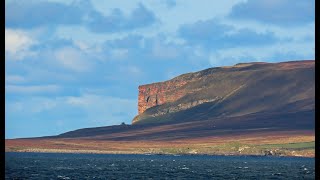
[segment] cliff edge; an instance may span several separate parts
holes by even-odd
[[[139,86],[138,107],[138,114],[133,120],[132,124],[151,123],[166,123],[176,121],[203,120],[215,117],[231,117],[245,115],[255,113],[273,113],[310,110],[314,110],[315,88],[315,60],[305,60],[303,61],[295,61],[276,63],[255,62],[251,63],[243,63],[230,66],[210,68],[202,71],[192,73],[184,74],[167,81],[143,85]]]

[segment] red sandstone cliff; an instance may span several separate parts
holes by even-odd
[[[301,108],[307,107],[310,109],[314,103],[314,82],[311,81],[314,79],[314,61],[291,61],[293,62],[271,63],[243,63],[232,66],[212,68],[197,72],[185,74],[164,82],[161,82],[139,86],[138,107],[138,115],[133,119],[133,123],[143,120],[149,119],[153,119],[153,121],[172,120],[173,116],[166,116],[169,114],[175,114],[178,112],[186,110],[205,103],[210,104],[210,107],[202,113],[199,117],[192,114],[195,117],[202,118],[212,116],[234,116],[260,112],[276,109],[298,107],[297,104],[290,105],[296,103],[301,104]],[[293,91],[287,91],[291,88],[296,89]]]
[[[138,107],[138,112],[139,114],[143,113],[146,109],[169,102],[171,102],[175,101],[185,95],[185,91],[182,89],[177,89],[180,87],[186,84],[187,82],[188,81],[178,80],[174,80],[172,81],[168,81],[161,83],[157,83],[139,86]]]

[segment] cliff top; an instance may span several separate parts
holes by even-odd
[[[302,68],[308,66],[313,66],[315,62],[315,60],[298,60],[296,61],[289,61],[273,63],[267,62],[252,62],[242,63],[238,63],[232,66],[225,66],[208,68],[200,71],[194,72],[186,73],[165,81],[156,82],[142,85],[139,86],[139,88],[145,86],[155,85],[161,83],[165,83],[171,81],[179,81],[192,78],[210,74],[216,72],[217,70],[221,70],[239,68],[245,68],[251,66],[259,67],[261,65],[279,65],[279,68],[283,69],[296,68]]]

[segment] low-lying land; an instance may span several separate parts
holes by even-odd
[[[314,143],[315,139],[314,124],[314,111],[308,111],[304,112],[299,112],[280,114],[258,114],[235,117],[219,118],[197,121],[182,122],[170,124],[122,125],[81,129],[61,134],[57,136],[35,138],[19,139],[9,139],[5,141],[6,151],[25,152],[63,152],[78,153],[145,154],[199,154],[222,155],[264,155],[287,156],[295,156],[314,157],[315,152]]]
[[[315,151],[315,138],[313,132],[303,131],[291,131],[286,132],[273,132],[277,135],[273,135],[269,133],[256,132],[246,135],[240,135],[236,138],[233,136],[209,137],[197,139],[168,141],[150,141],[146,140],[132,141],[93,140],[91,140],[84,138],[75,139],[71,138],[51,139],[26,139],[6,140],[6,151],[11,152],[50,152],[73,153],[93,153],[116,154],[198,154],[221,155],[263,155],[286,156],[293,156],[314,157]]]

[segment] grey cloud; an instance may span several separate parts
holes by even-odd
[[[313,22],[315,18],[315,0],[248,0],[248,1],[237,4],[233,7],[229,16],[234,19],[254,20],[265,23],[274,24],[282,26],[290,26],[299,25],[307,23]]]
[[[87,23],[88,28],[92,31],[97,33],[112,32],[116,32],[129,30],[143,27],[148,26],[156,22],[156,18],[153,12],[147,9],[144,5],[140,3],[137,8],[134,9],[129,16],[125,16],[123,12],[119,9],[114,9],[110,15],[106,16],[102,15],[101,13],[95,12],[91,12],[89,21]]]
[[[66,24],[70,25],[75,24],[80,24],[82,20],[82,17],[84,13],[84,9],[79,8],[79,6],[70,5],[66,5],[61,3],[40,1],[34,1],[18,0],[20,1],[15,0],[15,1],[6,2],[5,7],[6,8],[5,17],[6,27],[17,28],[26,28],[26,29],[44,25],[49,25]]]
[[[142,4],[140,2],[137,7],[127,16],[119,9],[113,9],[109,15],[104,15],[94,9],[90,2],[82,0],[74,1],[70,4],[65,4],[56,2],[34,1],[19,0],[21,1],[13,0],[15,1],[6,2],[5,6],[6,10],[5,15],[5,26],[8,28],[16,28],[29,29],[44,26],[54,27],[57,25],[83,25],[91,31],[97,33],[103,33],[107,32],[112,33],[116,32],[129,31],[138,28],[140,28],[151,25],[157,21],[156,15]]]
[[[247,28],[239,29],[238,30],[234,27],[229,25],[221,24],[218,20],[213,19],[205,21],[199,21],[195,23],[183,25],[179,28],[178,32],[179,36],[186,40],[189,43],[195,45],[200,45],[209,49],[216,49],[229,48],[243,46],[256,46],[269,44],[273,43],[277,41],[277,39],[272,32],[258,33],[254,31]]]

